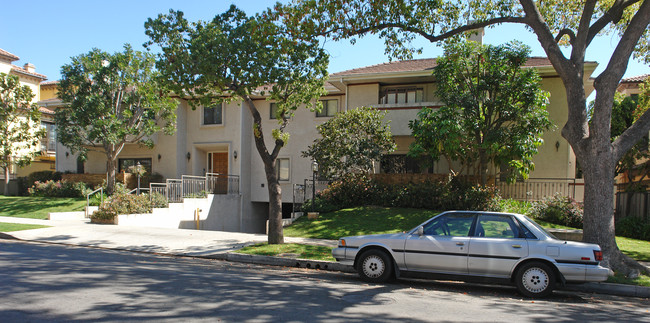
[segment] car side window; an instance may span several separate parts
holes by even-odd
[[[449,214],[438,217],[424,225],[424,235],[441,236],[468,236],[474,218],[474,214]]]
[[[485,214],[479,216],[474,235],[479,237],[494,238],[519,238],[520,236],[518,227],[511,216],[507,215],[499,215]]]

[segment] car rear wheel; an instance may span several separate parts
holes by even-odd
[[[555,273],[549,266],[541,262],[534,261],[525,264],[517,271],[515,279],[518,291],[525,296],[535,298],[548,296],[553,290],[555,285]]]
[[[377,283],[386,282],[391,278],[393,269],[391,257],[383,251],[375,249],[371,249],[362,253],[358,261],[357,270],[362,280],[369,282]]]

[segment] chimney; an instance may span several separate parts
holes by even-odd
[[[467,32],[467,34],[468,40],[477,42],[478,44],[482,44],[483,37],[485,33],[484,29],[482,26],[481,28],[475,29]]]
[[[30,63],[26,63],[23,68],[27,71],[31,73],[34,73],[35,71],[35,65],[34,65]]]

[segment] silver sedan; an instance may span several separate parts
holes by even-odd
[[[605,281],[610,270],[598,264],[602,259],[602,250],[595,244],[558,240],[536,223],[524,215],[504,213],[461,211],[449,211],[436,216],[408,232],[402,233],[346,237],[339,239],[339,247],[333,250],[333,255],[339,262],[353,265],[363,280],[371,282],[383,282],[396,277],[440,277],[464,280],[500,281],[514,283],[522,294],[528,297],[542,297],[551,293],[556,284]]]

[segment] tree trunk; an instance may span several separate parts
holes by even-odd
[[[281,187],[275,171],[276,158],[267,165],[265,162],[265,169],[266,173],[269,197],[269,213],[268,236],[268,244],[280,244],[284,243],[282,220],[282,210]]]
[[[487,184],[488,168],[488,158],[487,158],[485,150],[481,149],[479,151],[479,162],[480,182],[481,186],[486,186]]]
[[[108,195],[112,195],[115,191],[116,179],[117,160],[115,155],[108,153],[110,154],[107,154],[107,184],[106,182],[107,188],[107,193]]]

